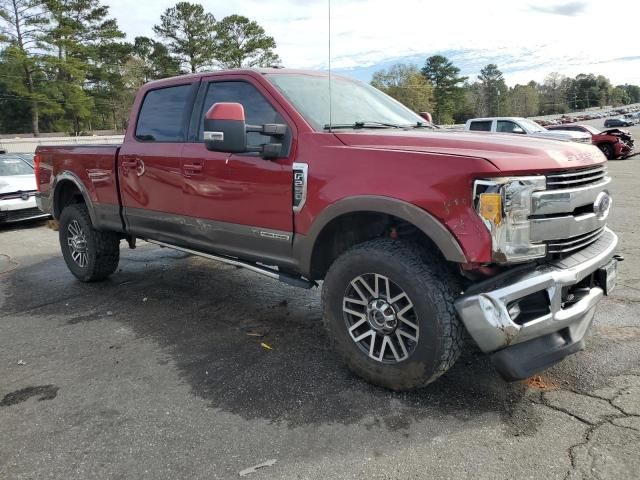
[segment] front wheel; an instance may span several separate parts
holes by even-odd
[[[64,208],[59,221],[59,239],[64,259],[70,271],[80,280],[84,282],[100,281],[106,278],[116,270],[119,262],[119,246],[120,238],[116,233],[94,230],[87,208],[84,204],[73,204]]]
[[[614,158],[614,150],[612,146],[609,144],[606,143],[598,145],[599,148],[608,160],[613,160]]]
[[[461,351],[463,327],[458,319],[453,304],[456,292],[444,262],[438,259],[426,259],[417,248],[398,241],[379,239],[356,246],[346,252],[335,261],[326,276],[323,287],[324,322],[336,350],[355,373],[372,383],[394,390],[408,390],[426,385],[434,381],[454,364]]]

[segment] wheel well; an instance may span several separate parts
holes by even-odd
[[[359,212],[341,215],[325,225],[314,244],[310,267],[310,278],[317,280],[323,279],[334,260],[348,249],[356,245],[373,239],[385,237],[414,242],[424,246],[431,252],[441,255],[439,250],[428,236],[421,230],[412,224],[398,217],[388,214],[373,212]]]
[[[70,204],[81,203],[85,202],[84,198],[80,190],[75,183],[69,180],[65,180],[57,186],[54,201],[54,218],[59,218],[64,208]]]

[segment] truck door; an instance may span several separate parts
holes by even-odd
[[[272,260],[274,264],[283,264],[291,255],[293,234],[292,189],[293,178],[291,146],[294,124],[263,87],[250,76],[234,75],[203,77],[192,121],[193,142],[185,144],[182,154],[182,167],[185,185],[183,204],[191,226],[190,237],[197,248],[224,253],[249,259]],[[284,157],[273,160],[266,160],[256,153],[234,154],[207,151],[203,142],[203,129],[204,115],[213,104],[219,102],[235,102],[243,104],[247,123],[257,125],[268,123],[287,123],[290,132],[284,140],[288,145]],[[260,145],[269,139],[256,133],[248,133],[248,145]]]
[[[181,166],[181,154],[186,138],[193,101],[199,84],[195,83],[171,85],[147,91],[139,104],[132,107],[139,112],[135,128],[130,128],[119,154],[118,164],[121,198],[124,216],[128,231],[142,237],[174,241],[180,230],[181,220],[184,213],[182,199],[184,184]]]

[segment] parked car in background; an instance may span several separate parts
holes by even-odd
[[[35,194],[37,189],[33,166],[21,156],[16,154],[0,154],[0,223],[12,222],[49,217],[37,208]]]
[[[468,120],[465,125],[465,130],[474,131],[481,131],[499,133],[506,133],[521,134],[536,137],[559,140],[568,140],[580,143],[591,143],[591,136],[585,132],[557,131],[548,130],[540,125],[529,119],[518,117],[489,117],[487,118],[478,118]]]
[[[569,124],[565,125],[553,126],[548,127],[549,130],[558,131],[572,131],[589,133],[592,139],[592,143],[600,149],[609,160],[627,157],[634,153],[634,141],[629,131],[616,128],[601,131],[596,128],[589,125],[575,124]]]
[[[604,124],[605,128],[612,127],[626,127],[633,126],[634,122],[630,120],[626,120],[622,118],[609,118],[604,121]]]

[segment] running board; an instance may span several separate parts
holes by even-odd
[[[296,287],[308,289],[318,285],[316,282],[284,273],[276,269],[260,265],[256,263],[247,262],[234,258],[204,253],[190,249],[173,245],[159,241],[147,239],[145,240],[150,243],[202,257],[238,267],[247,269],[254,272]]]

